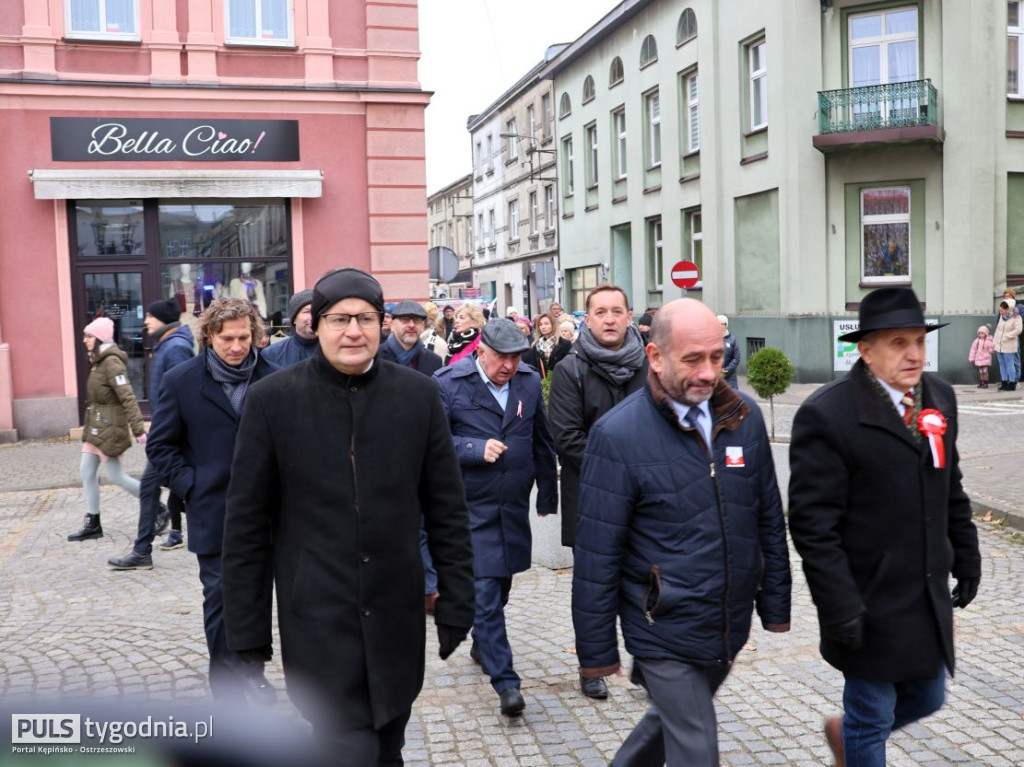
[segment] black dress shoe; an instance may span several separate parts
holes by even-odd
[[[586,697],[594,699],[606,699],[608,696],[608,691],[606,683],[602,677],[588,678],[581,675],[580,680],[581,690]]]
[[[525,702],[519,688],[513,687],[506,689],[499,693],[500,703],[500,710],[503,715],[513,717],[520,716],[525,707]]]
[[[480,665],[482,671],[485,675],[490,676],[489,671],[483,661],[478,644],[474,640],[470,649],[470,658],[476,663]]]
[[[153,569],[153,563],[151,554],[139,554],[133,550],[123,557],[108,559],[108,564],[115,570],[136,570],[145,569],[149,570]]]
[[[254,704],[267,706],[272,705],[276,702],[277,698],[275,689],[264,676],[262,665],[257,663],[246,669],[241,675],[243,688],[248,699]]]

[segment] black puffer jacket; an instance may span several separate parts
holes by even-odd
[[[562,501],[562,544],[571,548],[574,544],[579,494],[579,478],[589,430],[597,420],[633,392],[643,387],[647,377],[648,365],[646,358],[634,377],[622,385],[618,385],[593,363],[579,344],[574,344],[571,350],[551,373],[548,408],[550,424],[561,466],[560,490]]]
[[[619,662],[615,617],[620,619],[627,651],[638,658],[672,660],[705,667],[729,665],[748,638],[754,605],[765,626],[789,624],[791,582],[785,524],[772,454],[760,410],[747,395],[735,392],[723,381],[719,382],[710,402],[713,418],[711,451],[693,428],[682,426],[660,382],[651,374],[648,385],[596,424],[590,436],[583,466],[573,580],[573,616],[580,667],[613,674]]]

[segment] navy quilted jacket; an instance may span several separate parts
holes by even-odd
[[[681,425],[658,379],[651,372],[648,383],[599,420],[589,435],[582,471],[572,602],[577,651],[581,668],[604,674],[617,671],[619,661],[614,618],[620,617],[627,650],[637,658],[678,660],[703,667],[730,664],[748,638],[754,604],[764,624],[789,624],[791,579],[784,519],[772,455],[760,410],[746,395],[735,392],[722,380],[710,400],[714,419],[711,455],[697,432]]]

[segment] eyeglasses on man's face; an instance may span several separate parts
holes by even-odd
[[[335,313],[321,315],[320,322],[325,324],[330,330],[337,331],[344,331],[349,327],[352,320],[356,321],[360,329],[366,330],[380,326],[380,320],[381,314],[378,312],[363,312],[355,314]]]

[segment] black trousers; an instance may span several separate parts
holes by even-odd
[[[411,708],[378,730],[370,726],[352,730],[336,730],[326,726],[318,726],[315,731],[325,755],[324,765],[332,767],[397,767],[404,765],[402,750],[405,744],[405,730],[411,715]]]

